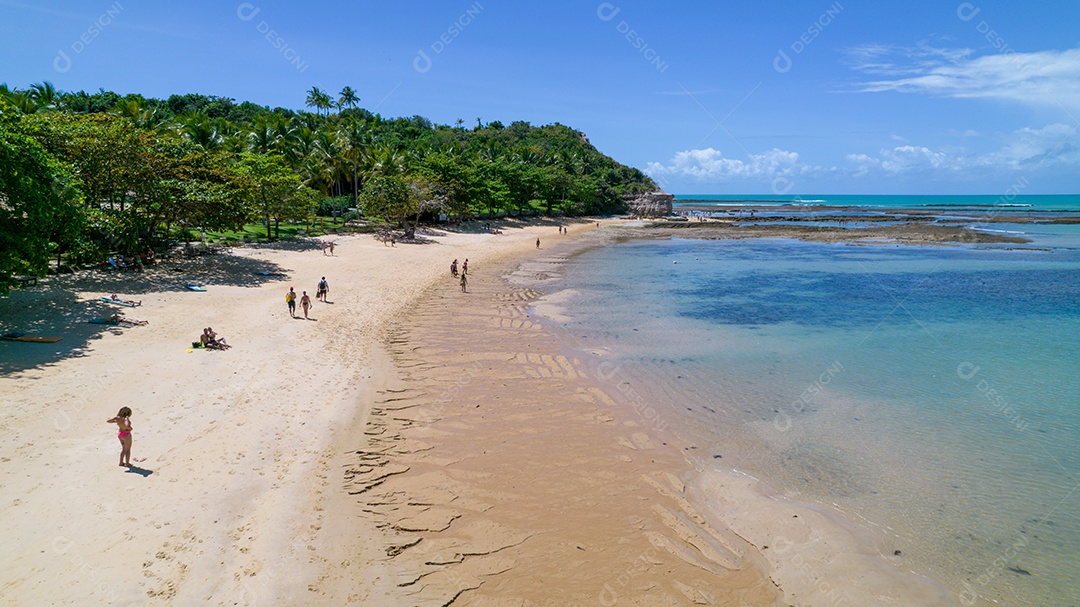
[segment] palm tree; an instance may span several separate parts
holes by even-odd
[[[309,107],[313,107],[320,113],[324,110],[329,110],[333,105],[329,95],[317,87],[313,86],[307,93],[305,104]]]
[[[363,123],[357,120],[350,120],[345,124],[341,134],[344,141],[344,155],[347,160],[351,161],[353,170],[353,176],[352,180],[354,192],[353,206],[358,206],[359,172],[359,165],[372,143],[370,134]]]
[[[463,130],[464,119],[458,118],[455,122],[455,123],[458,128],[458,129]]]
[[[343,107],[354,108],[358,105],[360,99],[355,92],[350,86],[345,86],[340,92],[340,96],[337,103],[339,109]]]
[[[274,123],[268,120],[265,115],[258,115],[252,123],[248,134],[250,151],[257,153],[264,154],[275,151],[278,147],[280,141]]]
[[[59,97],[58,93],[53,84],[47,81],[41,83],[31,85],[29,92],[30,99],[34,102],[37,111],[48,110],[55,109]]]
[[[180,131],[192,142],[208,151],[216,149],[222,145],[225,139],[225,133],[223,133],[223,123],[209,118],[203,113],[196,112],[180,117]]]

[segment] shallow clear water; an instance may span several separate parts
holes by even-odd
[[[1080,600],[1080,474],[1080,253],[1071,250],[1005,251],[939,247],[851,246],[764,239],[729,241],[634,241],[593,250],[569,260],[558,286],[575,294],[563,306],[573,318],[566,325],[579,344],[605,349],[637,391],[662,404],[663,420],[690,444],[692,454],[715,465],[747,471],[788,494],[831,505],[878,528],[904,555],[906,565],[952,585],[1010,605],[1070,605]]]

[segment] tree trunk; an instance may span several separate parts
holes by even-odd
[[[268,243],[271,239],[270,226],[270,211],[269,202],[264,198],[264,215],[266,224],[267,238]]]

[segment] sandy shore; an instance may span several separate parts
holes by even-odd
[[[387,323],[445,274],[450,259],[470,257],[471,272],[482,277],[486,258],[535,249],[535,237],[556,238],[553,224],[506,230],[506,235],[454,234],[430,237],[430,243],[387,247],[368,236],[338,238],[336,257],[323,257],[315,242],[241,250],[192,262],[160,264],[147,273],[54,278],[0,300],[0,329],[65,337],[55,345],[0,341],[0,389],[7,403],[0,432],[0,595],[19,604],[207,605],[336,604],[367,596],[382,578],[381,532],[355,517],[359,504],[342,491],[342,445],[364,432],[376,390],[393,373],[378,340]],[[311,321],[289,319],[283,296],[290,284],[313,295],[321,275],[331,284],[329,304],[315,303]],[[105,423],[124,404],[134,409],[134,470],[119,467],[116,428]],[[234,346],[228,351],[188,351],[205,326],[211,326]],[[85,322],[118,311],[150,323],[146,327],[110,328]],[[96,299],[114,292],[144,302],[138,308],[114,308]],[[204,294],[182,288],[188,281],[206,285]]]
[[[0,301],[1,329],[65,336],[58,344],[0,343],[0,387],[10,404],[0,430],[0,594],[21,604],[208,605],[567,605],[818,605],[841,604],[944,604],[941,589],[896,569],[827,512],[778,500],[752,479],[694,469],[656,411],[620,392],[620,377],[603,365],[603,352],[589,352],[557,332],[559,297],[540,299],[528,282],[557,274],[565,255],[594,242],[595,224],[580,222],[562,237],[551,223],[509,228],[504,235],[435,233],[424,243],[389,248],[367,236],[338,238],[336,257],[324,257],[315,242],[246,249],[182,264],[161,264],[149,273],[56,278]],[[330,281],[330,304],[316,303],[308,321],[290,319],[283,298],[290,285],[313,294],[320,275]],[[125,404],[133,408],[135,469],[118,468],[115,427],[103,423]],[[204,326],[212,326],[235,347],[224,352],[188,350]],[[150,323],[146,327],[104,328],[84,321],[118,311]],[[469,294],[447,275],[449,260],[470,258]],[[112,292],[144,301],[138,308],[113,308],[96,299]],[[188,281],[207,285],[205,294],[183,289]]]

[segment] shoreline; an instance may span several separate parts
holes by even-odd
[[[667,449],[674,449],[684,466],[673,471],[685,488],[682,494],[712,530],[741,538],[767,562],[770,579],[782,593],[783,604],[812,605],[860,605],[915,604],[931,606],[958,605],[958,590],[947,589],[943,582],[909,570],[888,545],[888,533],[825,504],[800,501],[774,491],[767,482],[736,469],[725,468],[697,451],[694,441],[667,427],[659,403],[646,402],[648,398],[628,386],[628,390],[617,389],[612,395],[627,416],[655,431]],[[540,298],[534,308],[551,330],[563,333],[562,337],[578,355],[601,354],[561,326],[571,311],[563,309],[564,291],[556,289]],[[624,371],[601,360],[590,366],[594,375],[610,380],[634,379]],[[579,244],[569,257],[595,246],[610,246],[613,240],[628,238],[622,225],[614,225],[604,243]],[[524,262],[523,270],[547,276],[559,274],[557,269],[540,267],[540,262]],[[727,459],[738,459],[736,444],[713,445]],[[543,280],[514,282],[542,289],[550,283]],[[638,238],[653,238],[651,232],[639,231]]]
[[[376,406],[366,447],[359,449],[347,475],[373,524],[385,530],[387,560],[410,604],[486,604],[491,601],[561,604],[647,605],[667,601],[715,604],[736,600],[748,605],[779,605],[780,597],[765,571],[763,557],[726,529],[710,527],[684,494],[682,454],[651,427],[622,408],[608,383],[597,378],[580,352],[572,351],[528,312],[539,294],[528,287],[506,283],[505,276],[525,263],[545,265],[563,249],[559,246],[529,261],[525,255],[504,258],[496,273],[475,277],[466,295],[448,283],[434,287],[386,339],[401,375]]]

